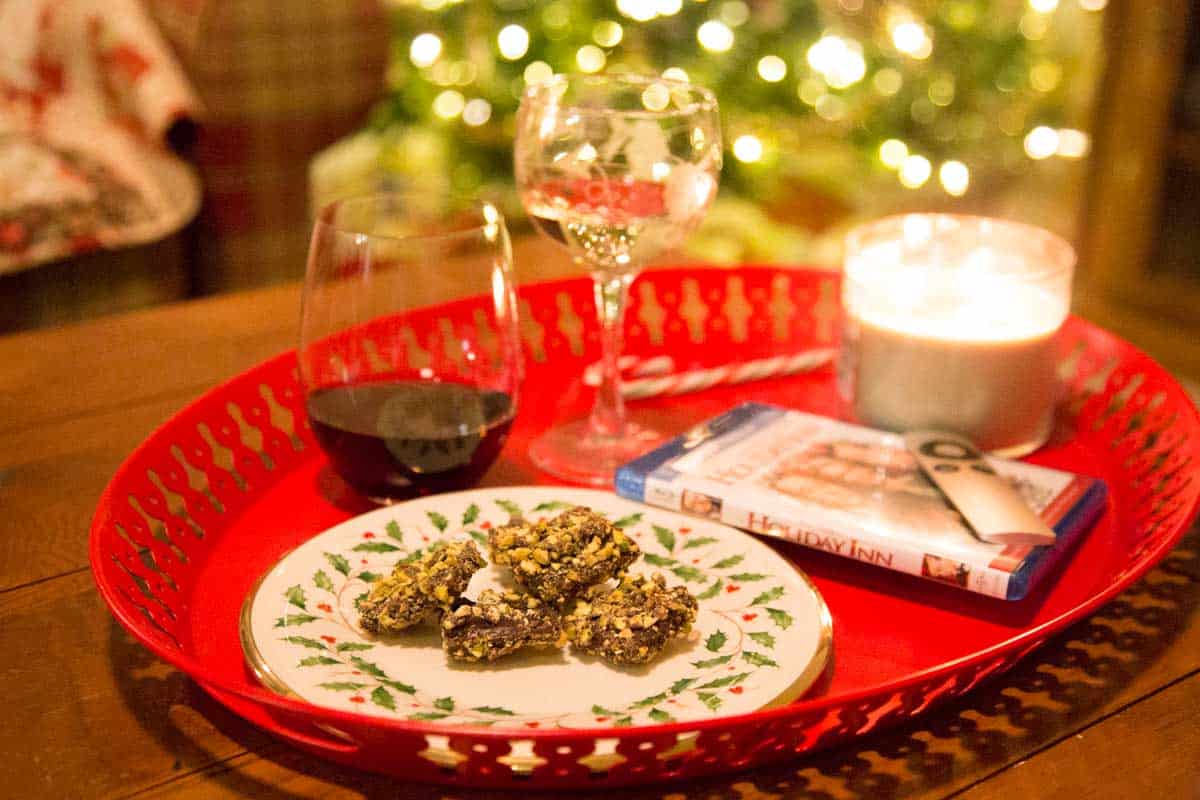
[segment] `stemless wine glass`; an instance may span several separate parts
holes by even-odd
[[[566,480],[595,485],[611,484],[615,468],[662,441],[656,432],[627,419],[620,391],[618,365],[622,342],[623,317],[630,285],[640,268],[659,253],[678,246],[703,218],[716,193],[721,165],[721,144],[717,102],[711,92],[685,83],[651,76],[614,74],[610,75],[558,75],[526,89],[518,110],[514,161],[523,206],[541,232],[566,247],[575,261],[591,273],[602,336],[601,382],[590,417],[553,428],[535,439],[529,454],[538,466]]]
[[[433,193],[383,194],[338,201],[321,211],[315,223],[304,286],[299,347],[300,370],[311,428],[334,470],[356,491],[382,504],[437,491],[466,488],[476,483],[499,453],[516,411],[521,365],[509,237],[501,214],[491,203],[459,201]]]

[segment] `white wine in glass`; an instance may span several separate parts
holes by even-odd
[[[592,485],[610,485],[617,467],[657,445],[663,437],[627,418],[620,393],[618,363],[621,350],[623,319],[630,284],[640,269],[651,259],[682,244],[707,211],[717,191],[722,151],[717,103],[710,91],[689,84],[652,76],[615,74],[611,75],[559,75],[525,90],[518,113],[514,160],[518,186],[525,209],[541,232],[566,248],[574,260],[594,278],[597,312],[602,334],[602,379],[590,417],[553,428],[535,439],[530,452],[535,464],[560,478]]]

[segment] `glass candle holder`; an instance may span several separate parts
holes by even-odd
[[[855,229],[847,236],[842,294],[843,342],[839,365],[839,385],[856,418],[865,424],[890,430],[941,429],[969,437],[982,449],[1011,458],[1036,450],[1049,436],[1058,397],[1059,332],[1068,314],[1075,257],[1073,248],[1061,238],[1037,227],[997,219],[943,214],[910,214],[878,220]]]

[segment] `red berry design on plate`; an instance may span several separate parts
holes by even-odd
[[[332,608],[329,604],[325,603],[321,603],[317,606],[319,610],[321,610],[327,613],[332,613]]]
[[[331,644],[336,642],[336,638],[331,636],[325,635],[321,635],[320,638],[326,642]]]
[[[678,529],[678,532],[685,535],[691,532],[692,529],[689,527],[682,527]]]
[[[754,620],[758,615],[754,613],[748,613],[743,615],[743,620],[748,622]]]
[[[608,716],[597,716],[599,717],[595,717],[595,721],[598,723],[602,723],[608,720]]]
[[[482,529],[487,530],[493,528],[492,523],[488,522],[489,521],[484,521],[478,526]]]
[[[359,703],[364,703],[366,699],[361,696],[356,695],[349,698],[350,702]]]
[[[692,560],[692,564],[698,564],[700,563],[700,559],[699,558],[695,558],[693,559]]]
[[[733,694],[738,694],[738,695],[742,694],[743,690],[743,686],[734,686],[729,689],[729,692]]]
[[[376,535],[372,532],[364,532],[362,536],[362,538],[367,539],[371,539],[375,538]]]
[[[525,723],[525,726],[531,728],[537,728],[541,725],[536,721],[532,721],[530,722]]]
[[[731,593],[740,590],[741,586],[734,584],[728,584],[725,589],[727,593]]]

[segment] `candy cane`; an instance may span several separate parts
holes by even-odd
[[[816,369],[831,362],[835,354],[834,349],[815,349],[792,354],[727,364],[711,368],[694,370],[657,377],[640,378],[623,382],[621,388],[623,396],[628,399],[638,399],[662,395],[675,395],[707,389],[720,384],[735,384],[772,377],[784,376]]]

